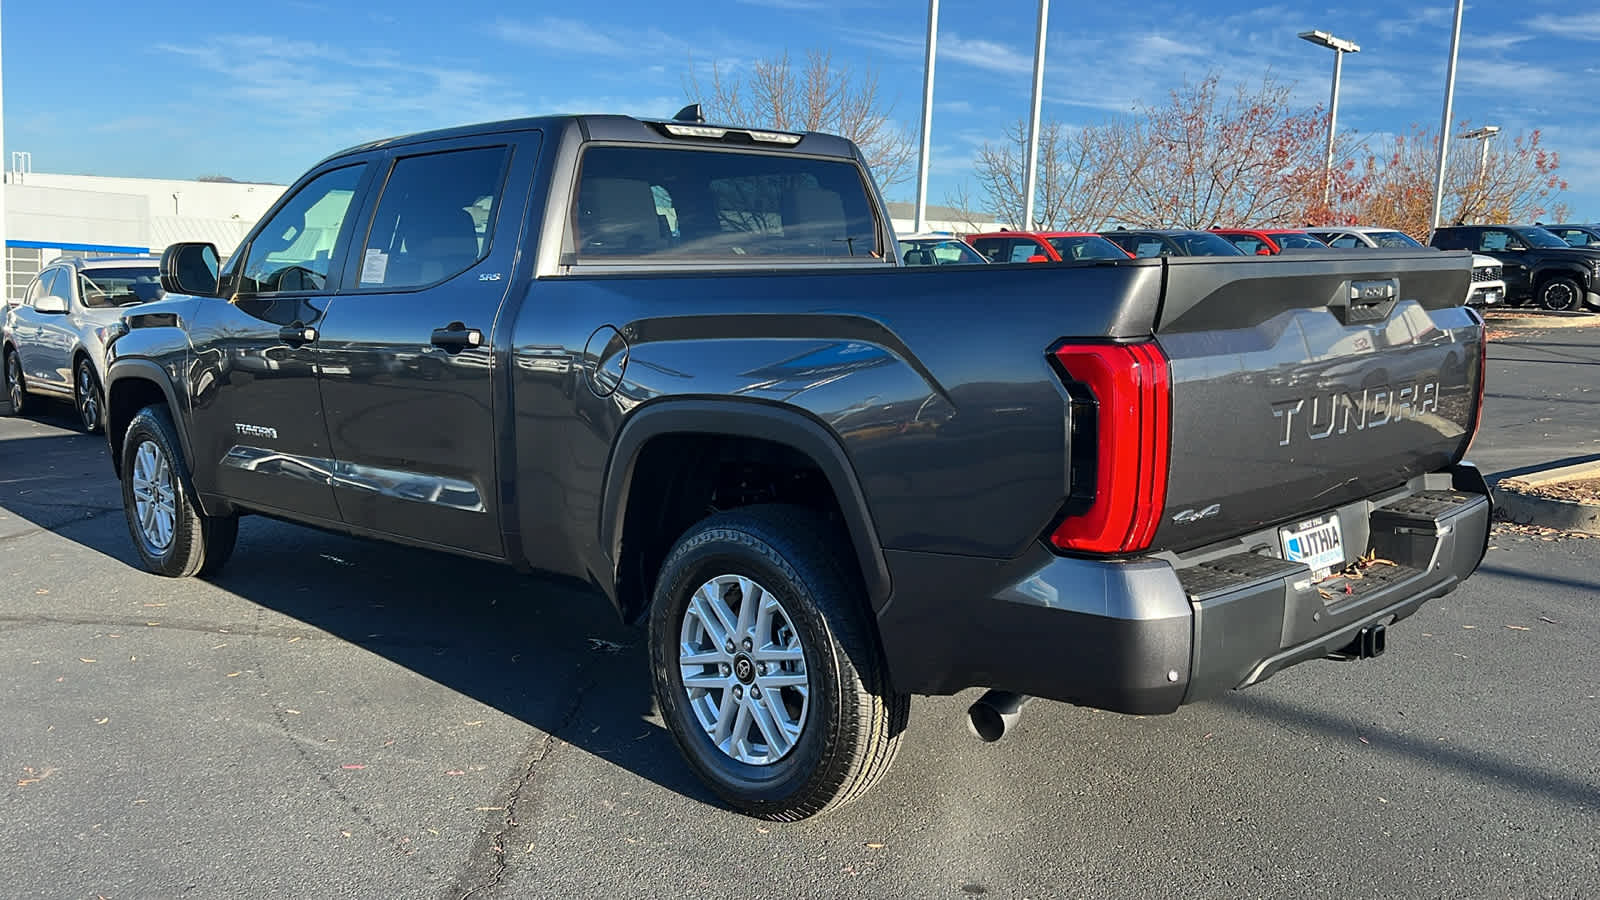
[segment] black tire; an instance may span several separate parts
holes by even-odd
[[[1543,308],[1554,311],[1562,311],[1577,310],[1583,303],[1583,289],[1576,279],[1568,276],[1555,276],[1542,283],[1538,292],[1538,301]]]
[[[81,358],[78,362],[74,372],[74,403],[79,415],[80,424],[86,433],[94,434],[103,431],[105,416],[105,401],[103,388],[91,362],[86,358]]]
[[[837,532],[810,510],[767,504],[716,514],[695,525],[678,541],[661,568],[653,598],[649,627],[653,684],[663,718],[692,769],[727,803],[747,815],[774,821],[797,821],[852,801],[872,787],[892,765],[909,716],[909,695],[893,692],[859,575],[839,561],[854,558],[847,546],[826,536]],[[717,746],[691,706],[678,656],[691,597],[709,580],[721,574],[750,578],[778,600],[804,653],[809,700],[792,748],[777,761],[754,765],[737,760]]]
[[[18,354],[14,349],[7,347],[4,352],[4,378],[6,385],[7,396],[11,406],[11,414],[17,416],[25,416],[32,411],[32,396],[27,392]]]
[[[231,555],[237,538],[238,516],[208,516],[199,508],[178,437],[168,410],[163,406],[149,406],[141,410],[129,424],[122,446],[122,484],[125,514],[133,543],[145,567],[154,573],[170,577],[188,577],[217,571]],[[164,541],[152,538],[141,523],[135,484],[141,453],[148,447],[158,460],[165,462],[168,475],[161,499],[163,503],[170,499],[170,536]]]

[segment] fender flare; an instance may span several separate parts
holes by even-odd
[[[160,388],[166,398],[185,458],[184,464],[190,467],[194,458],[186,418],[183,414],[184,408],[178,404],[178,395],[166,370],[150,359],[119,359],[107,368],[104,387],[108,417],[118,381],[135,380],[153,382]],[[120,455],[116,446],[112,442],[120,437],[109,426],[105,431],[114,469],[120,477]]]
[[[753,438],[788,445],[813,460],[828,480],[843,515],[873,609],[880,609],[890,596],[891,584],[889,572],[865,496],[851,461],[836,436],[814,417],[798,409],[759,401],[700,398],[668,399],[648,403],[629,416],[616,436],[607,465],[602,495],[599,540],[615,575],[621,558],[620,547],[632,480],[641,449],[653,438],[671,434],[718,435]]]

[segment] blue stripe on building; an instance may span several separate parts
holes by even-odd
[[[50,249],[58,249],[62,251],[79,252],[100,252],[134,254],[144,254],[150,252],[147,247],[70,243],[11,240],[5,241],[7,248]]]

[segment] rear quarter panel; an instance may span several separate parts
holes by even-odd
[[[1125,264],[1000,266],[695,274],[545,278],[534,282],[515,329],[512,371],[521,531],[532,565],[570,571],[595,556],[602,485],[613,440],[630,416],[645,406],[683,397],[715,397],[795,409],[837,434],[862,487],[883,548],[998,557],[1018,556],[1045,529],[1063,501],[1065,426],[1062,389],[1045,360],[1049,346],[1064,335],[1148,335],[1159,297],[1160,267],[1131,261]],[[595,372],[622,373],[614,392],[601,397],[594,388]]]

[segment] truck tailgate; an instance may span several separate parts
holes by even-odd
[[[1484,340],[1480,318],[1460,304],[1471,275],[1469,255],[1428,250],[1282,256],[1264,260],[1170,259],[1156,332],[1171,372],[1171,455],[1165,507],[1153,546],[1183,551],[1278,524],[1291,524],[1402,484],[1414,476],[1443,469],[1463,457],[1476,427]]]

